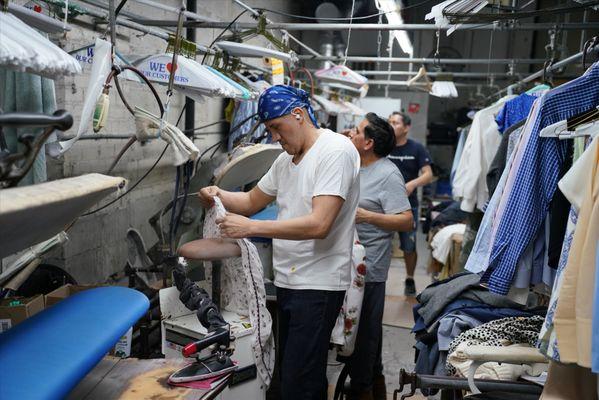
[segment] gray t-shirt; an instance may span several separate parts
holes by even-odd
[[[386,158],[382,158],[374,163],[360,169],[360,190],[359,207],[376,213],[397,214],[411,209],[407,194],[403,177],[393,162]],[[371,224],[361,223],[356,225],[360,242],[364,245],[366,252],[366,263],[367,267],[366,282],[386,282],[391,259],[392,247],[391,243],[394,232],[381,229]]]

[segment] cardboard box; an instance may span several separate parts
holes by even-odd
[[[82,291],[88,290],[94,288],[100,287],[103,285],[78,285],[66,284],[56,289],[45,296],[45,306],[49,307],[59,302],[64,299]]]
[[[18,297],[8,298],[0,300],[0,333],[7,330],[28,318],[36,314],[44,309],[44,295],[37,295],[29,298]]]
[[[133,329],[129,327],[129,329],[119,340],[112,349],[109,354],[118,357],[123,358],[127,358],[131,356],[132,335]]]

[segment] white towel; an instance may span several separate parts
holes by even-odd
[[[175,126],[166,121],[163,121],[158,117],[143,109],[136,107],[135,110],[136,136],[139,141],[145,141],[149,139],[160,138],[170,144],[174,154],[174,165],[179,166],[184,164],[189,161],[196,161],[199,155],[199,151],[195,144]],[[159,130],[162,122],[162,131]]]

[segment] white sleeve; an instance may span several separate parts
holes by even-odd
[[[338,196],[346,200],[356,176],[358,172],[358,168],[355,157],[347,150],[342,150],[329,153],[319,160],[316,169],[315,183],[313,193],[313,197],[324,195],[329,195]]]
[[[265,175],[261,178],[257,185],[260,190],[267,195],[275,197],[277,196],[279,184],[278,183],[278,169],[277,167],[279,158],[277,158]]]

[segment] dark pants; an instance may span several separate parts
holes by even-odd
[[[277,288],[278,317],[281,364],[281,399],[285,400],[302,399],[311,399],[326,400],[327,394],[327,381],[326,374],[328,350],[331,333],[343,302],[345,291],[303,290],[297,290]]]
[[[374,377],[383,375],[382,356],[382,326],[385,298],[385,282],[366,282],[357,335],[353,354],[349,358],[348,363],[352,389],[369,391],[372,387]]]

